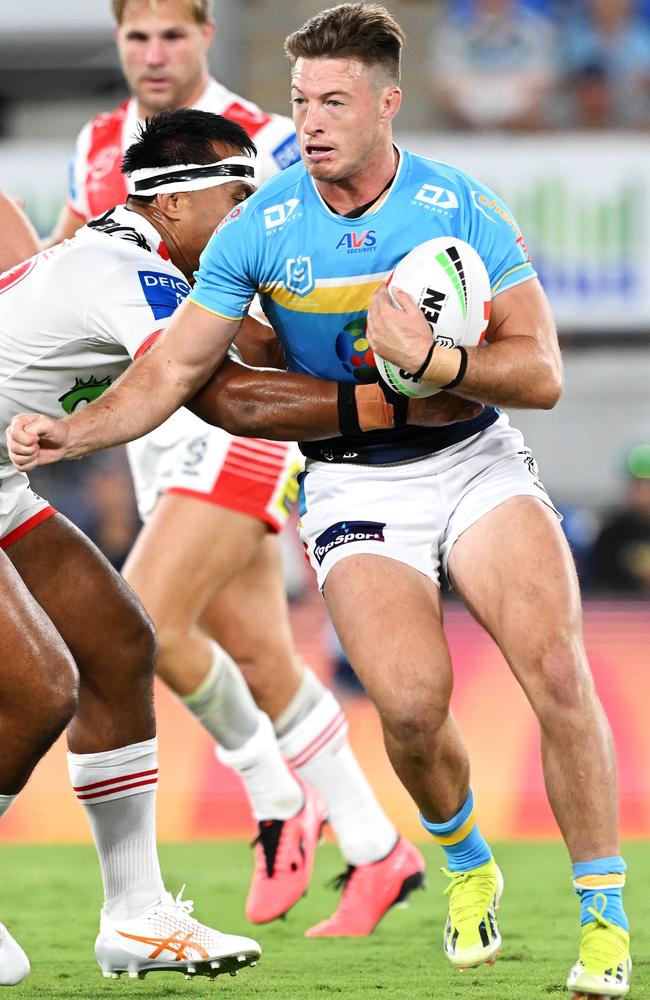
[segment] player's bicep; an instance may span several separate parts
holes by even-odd
[[[496,295],[492,300],[490,319],[486,340],[493,343],[511,338],[524,336],[534,339],[539,349],[545,353],[558,359],[560,355],[556,327],[547,297],[538,279],[532,278]]]

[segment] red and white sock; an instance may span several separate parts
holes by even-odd
[[[111,919],[130,919],[137,916],[159,900],[165,891],[159,865],[156,841],[157,740],[155,738],[113,750],[89,754],[68,753],[68,771],[74,791],[87,813],[98,855],[103,881],[105,900],[104,910]]]
[[[348,743],[348,724],[340,705],[334,695],[307,669],[301,686],[291,702],[274,722],[278,743],[289,765],[321,793],[328,805],[329,819],[344,857],[350,865],[363,865],[382,859],[393,850],[399,834],[380,806]]]

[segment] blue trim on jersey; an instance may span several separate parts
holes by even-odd
[[[459,237],[474,246],[486,264],[492,289],[500,292],[535,276],[521,233],[508,208],[485,186],[454,167],[402,151],[396,179],[378,210],[354,220],[334,214],[326,205],[302,163],[297,163],[271,179],[246,202],[247,208],[214,235],[203,253],[191,299],[218,314],[235,317],[244,315],[254,292],[259,291],[264,310],[283,347],[289,369],[331,380],[362,384],[377,381],[378,374],[366,337],[367,312],[373,292],[411,248],[437,236]],[[496,421],[497,411],[488,406],[476,419],[445,427],[426,429],[410,427],[302,445],[303,454],[314,457],[318,449],[339,457],[351,454],[353,462],[390,463],[430,454],[473,435]]]

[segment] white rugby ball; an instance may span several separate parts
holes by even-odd
[[[427,320],[437,343],[444,347],[465,346],[478,346],[487,331],[491,301],[490,281],[484,263],[475,249],[464,241],[454,237],[437,237],[417,246],[399,261],[388,281],[389,292],[392,285],[405,291],[418,306]],[[376,364],[382,379],[398,392],[410,397],[420,397],[432,395],[440,391],[437,387],[414,378],[414,375],[374,353]]]

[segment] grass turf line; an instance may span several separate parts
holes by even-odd
[[[407,910],[392,910],[369,939],[305,940],[304,930],[333,911],[337,897],[324,883],[344,867],[335,846],[320,847],[309,893],[284,920],[260,927],[251,927],[242,914],[253,861],[249,847],[241,843],[162,845],[161,858],[167,886],[175,894],[186,881],[186,896],[195,900],[195,917],[226,932],[247,934],[259,940],[265,953],[258,967],[210,982],[197,978],[189,982],[179,975],[151,974],[145,981],[104,980],[95,962],[93,949],[101,898],[98,865],[92,846],[0,846],[0,917],[24,947],[33,965],[30,977],[6,996],[43,998],[202,997],[216,993],[231,1000],[322,1000],[337,996],[360,1000],[535,1000],[565,995],[565,977],[576,956],[578,902],[570,887],[570,868],[561,844],[504,844],[495,846],[495,855],[505,874],[506,887],[499,915],[505,949],[494,967],[459,974],[446,961],[440,945],[447,904],[442,892],[447,882],[439,872],[443,854],[433,845],[426,845],[429,891],[415,893]],[[630,1000],[650,997],[650,844],[630,843],[623,851],[630,867],[626,903],[633,931],[634,977]]]

